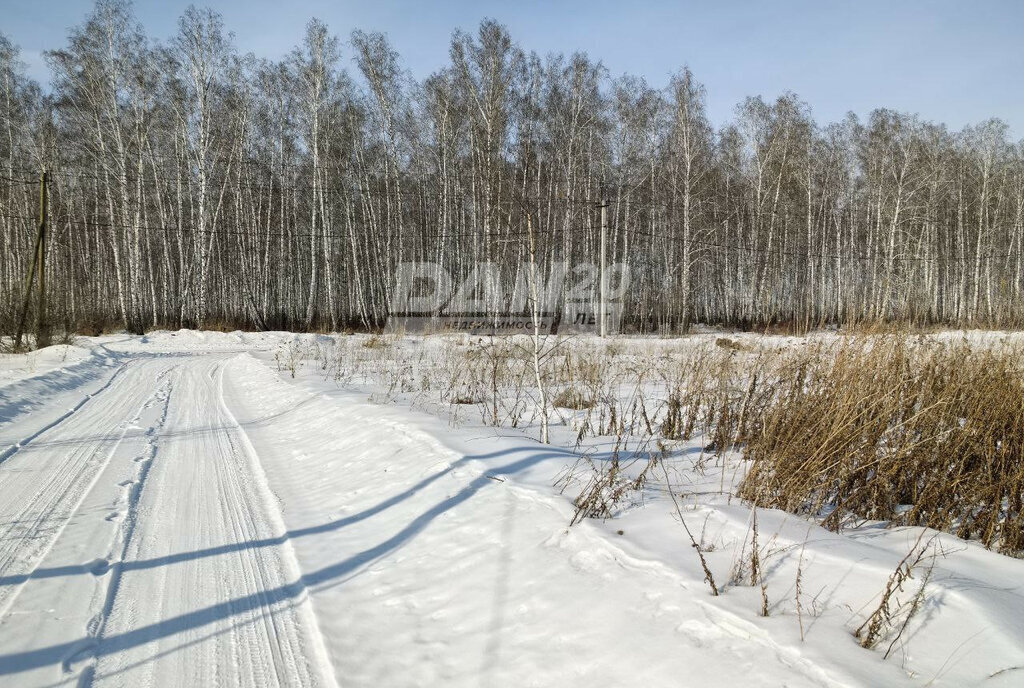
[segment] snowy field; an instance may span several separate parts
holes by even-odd
[[[607,344],[581,338],[563,344],[578,359],[627,360],[605,389],[579,384],[580,394],[614,395],[656,427],[648,437],[634,436],[587,404],[550,398],[551,445],[540,444],[537,393],[527,382],[505,386],[500,403],[486,394],[489,349],[474,339],[181,332],[90,338],[22,356],[0,355],[0,686],[783,686],[1018,686],[1024,684],[1024,562],[943,533],[862,520],[833,533],[811,519],[771,509],[752,509],[734,495],[745,466],[739,451],[713,452],[703,434],[672,442],[657,437],[662,409],[654,374],[641,412],[627,381],[692,346],[746,347],[754,338],[613,339]],[[578,496],[621,457],[627,484],[600,518],[581,517]],[[854,634],[876,612],[897,567],[915,551],[923,560],[892,594],[892,612],[874,649],[862,648]],[[796,348],[808,342],[779,336],[758,345]],[[701,559],[722,594],[713,597]],[[752,547],[759,571],[750,576]]]

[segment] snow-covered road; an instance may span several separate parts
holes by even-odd
[[[573,460],[569,451],[478,430],[451,431],[444,422],[398,407],[372,404],[357,393],[287,378],[268,365],[260,342],[184,333],[98,344],[85,359],[0,383],[0,686],[435,686],[906,685],[911,680],[901,666],[855,646],[847,629],[824,622],[814,630],[814,642],[797,643],[793,617],[758,620],[744,590],[731,593],[732,605],[713,603],[678,532],[647,529],[642,516],[627,524],[635,543],[596,523],[567,528],[573,510],[568,500],[550,488],[552,472]],[[888,569],[856,549],[855,566],[884,581]],[[1015,653],[1013,629],[993,638],[999,662]],[[660,546],[680,554],[652,557],[643,533],[659,533]]]
[[[233,355],[147,356],[129,358],[112,372],[109,381],[69,415],[45,428],[33,428],[31,416],[17,424],[24,435],[0,468],[0,639],[2,672],[19,685],[43,685],[66,679],[135,686],[194,685],[334,685],[333,674],[281,515],[249,440],[223,400],[224,370]]]

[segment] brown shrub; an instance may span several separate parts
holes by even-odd
[[[749,436],[746,457],[754,460],[740,493],[758,504],[796,512],[819,513],[832,510],[824,524],[837,530],[844,515],[926,526],[980,539],[987,546],[1012,554],[1024,550],[1021,515],[1024,478],[1024,358],[1020,350],[1000,345],[973,348],[965,342],[910,341],[905,335],[846,339],[834,347],[817,346],[794,355],[780,368],[773,400],[761,413]]]

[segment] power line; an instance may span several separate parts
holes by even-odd
[[[51,224],[77,225],[95,229],[132,231],[137,230],[171,233],[240,236],[256,239],[271,237],[276,238],[326,238],[347,239],[351,238],[348,233],[326,232],[305,232],[297,231],[291,232],[250,230],[235,230],[222,228],[206,229],[178,226],[131,225],[65,217],[51,220]],[[439,239],[469,237],[499,239],[510,236],[527,236],[528,232],[524,230],[506,231],[489,235],[479,232],[435,232],[426,234],[411,230],[406,234],[407,238]],[[0,214],[12,219],[35,220],[32,216],[5,214],[0,210]]]
[[[123,182],[129,185],[140,185],[148,187],[156,187],[160,181],[168,185],[175,185],[193,180],[191,166],[185,175],[169,175],[165,169],[160,175],[152,174],[144,174],[141,178],[134,175],[124,175],[114,170],[105,175],[81,170],[67,170],[51,171],[51,184],[56,177],[107,182]],[[353,186],[270,183],[261,183],[250,181],[234,183],[221,179],[222,183],[210,185],[215,188],[226,186],[231,189],[245,190],[296,191],[309,191],[314,190],[331,193],[349,193],[354,195],[365,193],[361,183]],[[597,207],[601,201],[597,199],[582,198],[556,194],[548,197],[503,198],[490,201],[495,205],[525,202],[540,204],[552,202]],[[444,193],[441,189],[426,189],[418,188],[390,189],[388,193],[424,199]],[[338,168],[333,168],[295,163],[286,166],[338,174],[344,170]],[[32,170],[25,168],[19,168],[20,173],[31,174]],[[241,161],[245,163],[262,164],[258,161]],[[416,180],[408,180],[412,185],[416,186]],[[172,173],[180,173],[182,169],[175,169]],[[378,177],[375,181],[387,182]],[[27,183],[38,183],[37,179]],[[636,205],[644,205],[640,201]]]
[[[29,184],[33,185],[39,183],[39,179],[15,179],[8,177],[4,176],[0,176],[0,181],[4,181],[13,184]]]
[[[52,225],[76,225],[99,230],[147,231],[174,234],[192,234],[238,236],[254,239],[275,238],[300,239],[304,238],[351,239],[350,233],[324,232],[242,230],[222,228],[206,229],[178,226],[131,225],[65,217],[51,220]],[[761,256],[776,256],[844,261],[874,262],[887,260],[886,256],[852,255],[759,248],[690,238],[691,245],[711,249],[717,249]],[[509,230],[487,234],[481,231],[423,232],[411,229],[402,236],[407,239],[440,239],[473,238],[498,241],[512,237],[528,237],[528,230]],[[672,242],[683,242],[683,237],[637,229],[623,229],[621,236],[642,236]],[[949,259],[945,257],[924,257],[895,255],[890,258],[895,263],[946,263]],[[539,229],[534,230],[548,238],[557,237],[566,231],[556,228]],[[0,215],[15,219],[35,221],[33,216],[6,214],[0,211]],[[596,224],[573,229],[598,230]]]

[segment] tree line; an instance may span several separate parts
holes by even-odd
[[[1007,125],[995,118],[959,131],[886,108],[831,124],[816,124],[807,105],[790,92],[773,101],[751,96],[737,106],[732,121],[715,128],[707,118],[704,88],[685,66],[660,89],[635,76],[616,77],[586,54],[538,56],[519,47],[503,26],[488,19],[473,33],[454,31],[447,65],[422,80],[413,80],[384,35],[354,31],[345,45],[315,18],[298,47],[278,62],[238,53],[217,12],[191,7],[182,15],[175,35],[163,43],[146,35],[126,1],[101,0],[61,47],[46,54],[52,78],[49,90],[28,78],[12,39],[0,35],[0,331],[12,331],[24,293],[39,216],[38,171],[49,171],[47,286],[53,319],[70,329],[232,326],[283,329],[374,329],[385,322],[397,264],[428,260],[457,275],[488,262],[511,274],[531,257],[527,228],[536,235],[535,256],[541,274],[556,263],[597,263],[599,252],[599,203],[608,201],[608,261],[628,263],[633,278],[624,307],[626,328],[641,331],[681,331],[694,322],[749,327],[888,321],[1015,326],[1024,314],[1024,142],[1012,142]]]

